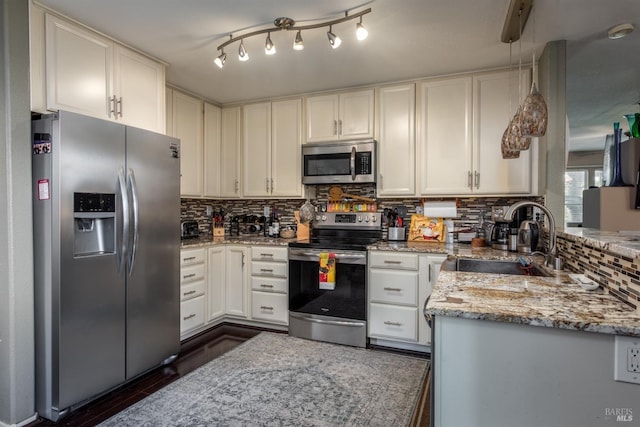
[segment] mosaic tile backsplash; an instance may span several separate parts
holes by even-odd
[[[218,212],[222,209],[225,215],[225,231],[228,235],[230,230],[231,218],[236,215],[264,215],[264,207],[276,208],[282,227],[295,225],[294,211],[299,209],[305,201],[300,199],[255,200],[241,199],[214,200],[203,199],[182,199],[181,208],[181,220],[194,219],[198,221],[201,234],[211,234],[211,222],[206,214],[207,206],[211,206],[213,212]],[[458,198],[457,218],[454,218],[454,226],[456,230],[467,228],[477,228],[481,216],[488,220],[490,215],[492,206],[507,206],[521,200],[526,199],[543,203],[543,198],[494,198],[479,197],[475,198]],[[376,199],[377,209],[380,213],[386,208],[395,208],[399,206],[406,206],[408,213],[404,219],[408,222],[412,214],[416,213],[416,207],[422,206],[422,200],[417,198],[399,199],[383,199],[375,197],[376,189],[375,184],[368,185],[341,185],[345,193]],[[315,189],[316,197],[309,201],[318,207],[327,203],[330,186],[317,185]],[[383,229],[383,233],[386,237],[386,225]],[[452,200],[452,198],[445,198],[442,200]]]
[[[621,256],[599,248],[593,247],[584,243],[572,241],[559,237],[557,242],[560,256],[564,259],[565,269],[586,275],[589,279],[594,280],[616,297],[636,310],[640,310],[640,259]]]

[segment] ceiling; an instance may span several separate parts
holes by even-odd
[[[321,0],[36,0],[42,4],[168,63],[166,81],[221,105],[350,87],[406,80],[509,66],[509,46],[499,41],[510,0]],[[567,39],[567,106],[572,150],[601,149],[613,121],[620,121],[623,129],[629,128],[622,114],[640,112],[637,104],[640,100],[640,0],[535,0],[533,11],[523,33],[522,44],[513,44],[513,60],[516,64],[520,51],[524,62],[531,62],[534,35],[536,56],[540,55],[546,42]],[[244,40],[251,60],[240,63],[237,58],[238,42],[225,48],[228,58],[221,70],[211,62],[218,55],[217,46],[234,36],[258,29],[272,27],[274,18],[284,16],[292,18],[302,25],[344,16],[346,10],[359,11],[371,6],[372,12],[362,18],[370,36],[362,42],[355,40],[355,20],[334,26],[332,30],[344,40],[337,50],[330,49],[324,28],[303,32],[304,51],[292,51],[294,32],[280,31],[270,34],[278,52],[271,56],[264,55],[264,35]],[[608,27],[625,22],[633,23],[637,30],[623,39],[609,40],[606,35]]]

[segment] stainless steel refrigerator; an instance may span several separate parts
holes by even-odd
[[[43,417],[56,421],[68,412],[145,372],[172,360],[180,350],[179,287],[180,204],[179,187],[179,140],[167,136],[73,113],[61,111],[32,121],[36,347],[36,410]]]

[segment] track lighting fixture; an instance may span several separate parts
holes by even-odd
[[[293,48],[295,50],[303,50],[304,48],[303,40],[301,34],[301,30],[298,30],[294,41]]]
[[[226,60],[226,52],[225,54],[223,49],[222,52],[219,56],[215,58],[214,63],[220,68],[222,68],[223,67]]]
[[[265,53],[268,55],[272,55],[276,53],[276,49],[270,37],[270,33],[268,33],[265,43]]]
[[[265,42],[265,54],[271,55],[276,53],[275,45],[270,36],[271,32],[280,30],[291,31],[295,30],[296,34],[293,44],[293,50],[304,50],[304,45],[301,33],[302,30],[308,30],[326,27],[330,27],[327,36],[330,44],[333,49],[339,47],[342,41],[332,30],[332,26],[345,22],[359,18],[359,21],[356,26],[356,39],[363,40],[367,38],[368,32],[362,23],[362,16],[371,12],[371,7],[359,12],[349,15],[349,11],[345,11],[345,16],[337,19],[306,25],[302,25],[296,26],[296,22],[293,19],[285,17],[275,18],[274,23],[276,29],[272,28],[256,30],[234,38],[231,34],[228,40],[217,47],[221,54],[213,60],[218,67],[222,68],[226,60],[225,47],[234,42],[240,41],[238,52],[239,61],[247,61],[249,57],[248,53],[243,43],[243,40],[256,35],[267,34]]]
[[[360,21],[356,26],[356,36],[359,41],[365,40],[368,36],[368,32],[367,30],[362,23],[362,16],[360,16]]]
[[[330,26],[328,31],[327,34],[330,46],[334,49],[338,48],[341,44],[342,43],[341,39],[332,32],[332,26]]]
[[[249,56],[245,48],[242,39],[239,48],[239,60],[242,61],[247,61],[249,58]]]

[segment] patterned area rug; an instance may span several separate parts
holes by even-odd
[[[101,426],[276,426],[402,426],[409,425],[429,364],[428,360],[383,352],[305,340],[281,334],[263,332],[258,335],[105,421]]]

